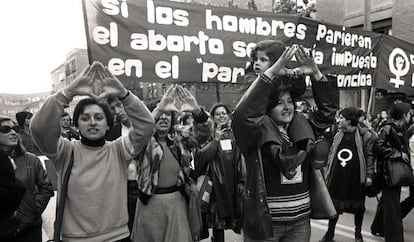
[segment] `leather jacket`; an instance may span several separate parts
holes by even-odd
[[[265,80],[268,77],[258,76],[243,96],[237,105],[233,114],[232,126],[237,143],[246,160],[246,168],[247,172],[246,177],[244,203],[244,214],[243,229],[245,234],[252,239],[265,239],[273,236],[272,223],[266,199],[267,192],[264,177],[262,158],[260,143],[266,112],[267,103],[272,91],[273,84]],[[334,82],[327,82],[325,76],[323,81],[312,81],[312,86],[315,102],[317,104],[318,110],[310,114],[309,119],[304,121],[309,123],[313,130],[315,137],[320,137],[326,129],[332,126],[335,114],[338,107],[338,92]],[[300,139],[302,130],[296,128],[289,128],[288,133],[289,137],[292,137],[295,143],[295,136]],[[293,120],[304,120],[300,118],[295,118],[298,114],[296,114]],[[297,127],[292,121],[290,126]]]
[[[359,127],[360,133],[362,135],[362,139],[364,144],[364,153],[366,161],[367,167],[366,174],[367,178],[369,178],[374,179],[374,175],[376,158],[375,156],[374,149],[375,144],[377,140],[377,137],[374,131],[370,130],[367,128]]]
[[[233,132],[230,128],[222,130],[222,135],[207,144],[202,148],[195,150],[194,155],[195,164],[197,176],[206,174],[208,165],[209,165],[208,175],[212,178],[214,195],[212,198],[216,201],[218,216],[220,218],[228,218],[226,219],[240,220],[241,214],[241,209],[238,205],[239,193],[238,189],[244,182],[244,173],[243,169],[244,165],[240,151],[235,143]],[[230,144],[226,151],[221,144],[222,141],[226,141]],[[241,223],[238,220],[237,224]],[[233,165],[231,170],[231,165]]]
[[[21,229],[28,227],[32,224],[40,222],[42,213],[45,209],[50,199],[54,194],[53,187],[39,159],[32,153],[27,152],[14,158],[16,166],[15,174],[17,179],[24,185],[26,191],[22,200],[17,210],[17,216],[21,221]]]
[[[388,121],[381,126],[378,134],[378,138],[377,142],[375,146],[375,152],[377,156],[378,167],[380,174],[385,175],[384,170],[385,161],[386,162],[390,160],[402,159],[404,152],[409,158],[408,138],[408,134],[407,130],[403,127],[391,121]]]

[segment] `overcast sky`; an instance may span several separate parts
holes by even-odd
[[[0,93],[18,93],[18,94],[50,91],[52,83],[50,72],[65,60],[66,55],[74,48],[86,48],[86,38],[83,17],[81,0],[43,0],[39,1],[29,0],[16,0],[14,1],[3,1],[1,5],[2,11],[0,15],[1,36],[0,41]]]

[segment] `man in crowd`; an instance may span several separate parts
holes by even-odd
[[[22,143],[26,150],[38,156],[42,154],[39,149],[34,142],[29,128],[30,121],[33,115],[31,112],[26,111],[23,111],[16,113],[16,119],[18,123],[19,129],[19,134],[22,140]]]
[[[70,113],[64,112],[61,117],[60,124],[62,137],[64,137],[70,140],[75,139],[79,140],[79,134],[72,126],[71,118],[69,114]]]
[[[110,108],[114,115],[114,125],[112,129],[108,133],[106,136],[106,140],[114,140],[121,136],[127,135],[131,126],[130,120],[129,120],[125,110],[122,103],[118,98],[108,97],[108,103]],[[128,198],[127,202],[129,218],[128,227],[131,232],[134,219],[136,204],[138,196],[137,172],[136,165],[136,161],[134,158],[130,163],[128,167],[128,186],[127,188]]]

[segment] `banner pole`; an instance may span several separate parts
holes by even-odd
[[[374,110],[375,100],[375,95],[376,89],[375,87],[371,87],[371,91],[368,104],[367,113],[368,114],[372,114],[373,110]]]

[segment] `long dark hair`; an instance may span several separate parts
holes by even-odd
[[[16,146],[14,147],[13,148],[12,152],[12,156],[15,157],[24,155],[27,151],[23,145],[20,134],[18,133],[16,134],[17,138],[17,142],[18,141]],[[17,123],[10,118],[6,116],[0,116],[0,124],[5,121],[9,121],[13,122],[14,126]]]
[[[230,107],[227,105],[223,103],[217,103],[213,104],[213,105],[210,110],[210,115],[212,118],[214,122],[214,114],[217,109],[221,107],[223,107],[226,111],[229,116],[229,120],[230,119],[231,111]],[[214,127],[216,127],[215,121],[214,123],[213,121]]]
[[[297,80],[297,85],[292,85],[292,83],[290,82],[285,82],[281,80],[282,83],[278,86],[274,85],[272,92],[269,96],[266,108],[266,113],[268,113],[278,104],[278,100],[280,96],[281,93],[286,92],[290,93],[293,103],[295,110],[296,108],[296,102],[304,92],[306,89],[306,85],[303,78],[303,82],[302,80]]]
[[[215,112],[217,108],[221,107],[225,108],[225,109],[229,115],[231,114],[231,110],[230,110],[229,106],[223,103],[217,103],[213,104],[213,105],[210,110],[210,114],[213,118]]]

